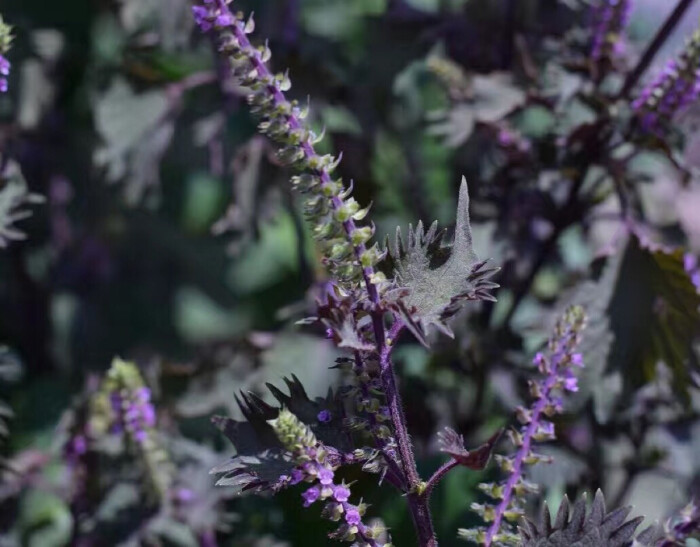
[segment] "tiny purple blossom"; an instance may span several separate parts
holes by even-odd
[[[578,387],[578,381],[576,377],[574,376],[569,376],[564,379],[564,388],[568,391],[573,392],[577,392],[579,388]]]
[[[308,507],[312,504],[318,499],[320,495],[319,487],[315,486],[308,489],[301,495],[304,500],[304,507]]]
[[[318,413],[317,418],[319,422],[326,423],[330,422],[332,416],[330,411],[326,410],[323,410]]]
[[[576,366],[581,368],[584,366],[583,357],[581,353],[573,353],[571,357],[571,363]]]
[[[536,399],[530,410],[519,406],[516,412],[519,420],[523,425],[517,435],[517,452],[513,458],[504,458],[502,468],[509,476],[503,485],[499,504],[491,507],[492,515],[488,528],[485,532],[485,545],[492,545],[495,538],[503,532],[504,520],[508,511],[520,496],[517,486],[522,480],[525,465],[533,461],[544,461],[531,449],[534,442],[554,438],[554,424],[545,418],[561,411],[562,405],[561,398],[555,395],[557,390],[578,391],[577,379],[570,367],[582,360],[575,350],[580,341],[581,333],[585,324],[585,317],[582,307],[571,307],[558,322],[553,335],[549,340],[547,355],[537,354],[534,360],[545,377],[533,384],[537,388],[532,391]]]
[[[323,466],[319,471],[318,476],[319,480],[322,485],[327,486],[333,484],[334,475],[333,471]]]
[[[349,500],[350,494],[350,490],[346,486],[342,485],[334,486],[333,492],[333,496],[336,501],[341,502],[345,502]]]
[[[230,26],[234,24],[234,20],[231,14],[225,13],[216,17],[215,22],[217,26],[222,27],[226,27]]]
[[[8,76],[10,72],[11,64],[3,55],[0,55],[0,74],[5,75],[3,76]]]
[[[305,475],[303,471],[297,468],[296,468],[292,471],[291,475],[291,479],[290,480],[292,485],[298,484],[299,483],[303,481],[305,477]]]
[[[210,12],[207,8],[200,6],[192,6],[192,12],[196,23],[204,33],[212,28],[213,26],[210,21]]]
[[[361,523],[361,518],[360,514],[358,510],[354,508],[346,510],[345,520],[348,524],[353,525],[357,525]]]
[[[691,277],[691,281],[696,288],[696,289],[700,290],[700,270],[694,273]]]

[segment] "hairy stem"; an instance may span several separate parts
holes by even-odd
[[[458,461],[454,459],[450,459],[449,461],[445,463],[436,470],[427,482],[425,489],[425,495],[429,500],[433,489],[451,470],[459,465]]]
[[[619,94],[620,99],[625,98],[635,86],[643,74],[647,69],[660,49],[669,37],[683,16],[693,3],[693,0],[680,0],[676,6],[655,36],[652,41],[644,52],[640,60],[633,70],[629,73]]]
[[[384,387],[402,467],[409,490],[407,494],[409,507],[421,547],[436,547],[437,543],[430,513],[427,496],[419,492],[419,486],[421,481],[417,468],[401,399],[396,383],[396,379],[391,360],[391,353],[396,339],[403,328],[403,324],[399,320],[395,320],[386,337],[384,332],[383,319],[379,314],[375,314],[374,319],[375,332],[380,358],[380,367],[382,383]]]

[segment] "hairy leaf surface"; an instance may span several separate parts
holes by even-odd
[[[425,335],[431,324],[449,335],[453,334],[444,321],[455,314],[464,300],[495,300],[490,293],[497,285],[487,280],[497,269],[485,269],[485,262],[480,262],[474,252],[469,217],[469,198],[466,182],[463,178],[460,189],[454,239],[451,246],[443,245],[445,230],[439,230],[436,220],[425,233],[423,223],[419,222],[415,230],[409,225],[407,242],[403,240],[400,227],[397,231],[393,247],[387,242],[389,267],[392,271],[397,287],[389,293],[389,298],[404,305],[395,307],[418,339],[425,343]]]

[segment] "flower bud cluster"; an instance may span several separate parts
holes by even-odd
[[[602,0],[594,7],[593,16],[593,39],[591,53],[591,59],[596,63],[605,59],[609,60],[621,54],[623,45],[622,35],[629,22],[632,4],[631,0]]]
[[[147,442],[149,435],[155,426],[156,420],[155,410],[151,400],[151,393],[149,388],[145,386],[138,370],[134,365],[119,359],[115,359],[101,387],[101,396],[109,401],[108,419],[110,432],[116,434],[127,434],[135,443],[142,444]]]
[[[308,110],[300,107],[296,101],[288,101],[284,94],[292,86],[287,74],[273,74],[267,66],[271,53],[267,46],[253,47],[247,36],[255,30],[253,20],[244,21],[241,14],[233,14],[228,7],[229,0],[203,0],[203,4],[193,6],[193,15],[202,32],[215,31],[220,51],[229,58],[231,71],[250,92],[249,99],[253,112],[261,118],[259,130],[280,145],[278,156],[280,160],[302,172],[292,180],[295,188],[305,195],[305,213],[311,222],[314,236],[320,244],[325,264],[336,279],[351,283],[364,279],[370,292],[377,293],[371,284],[384,279],[373,268],[382,256],[377,245],[366,246],[374,234],[374,226],[360,227],[355,223],[364,219],[370,208],[363,208],[351,197],[352,185],[346,189],[341,178],[332,178],[341,158],[330,155],[319,155],[313,147],[322,137],[310,130],[304,121]]]
[[[485,528],[459,531],[462,537],[480,545],[520,545],[520,540],[507,523],[515,523],[524,515],[523,504],[525,495],[538,492],[537,485],[524,479],[524,466],[551,461],[549,457],[536,453],[533,449],[533,443],[549,441],[555,438],[554,425],[548,418],[562,411],[562,398],[557,394],[569,391],[578,391],[577,383],[572,368],[583,366],[582,355],[575,351],[581,340],[581,334],[585,324],[585,315],[581,307],[573,307],[567,310],[556,326],[545,353],[536,353],[534,363],[544,378],[530,382],[530,392],[535,401],[530,409],[519,407],[516,413],[522,428],[509,430],[509,438],[517,450],[514,456],[493,456],[501,469],[508,477],[504,483],[481,484],[480,489],[498,504],[472,504],[472,508],[489,526]]]
[[[304,507],[308,507],[319,500],[324,502],[323,517],[339,523],[338,529],[330,535],[335,539],[351,542],[359,546],[390,547],[389,543],[381,543],[376,539],[383,536],[387,530],[380,526],[370,526],[363,524],[362,518],[367,509],[367,505],[361,502],[356,505],[350,503],[350,486],[342,482],[338,483],[335,477],[336,466],[331,460],[325,447],[319,443],[310,428],[299,420],[293,413],[286,409],[282,409],[277,418],[269,422],[283,446],[291,455],[297,465],[290,477],[286,477],[290,484],[297,484],[303,482],[311,483],[310,487],[303,492]]]
[[[145,385],[138,369],[134,364],[115,358],[109,370],[92,402],[91,408],[90,431],[91,435],[96,436],[111,434],[124,437],[136,446],[143,459],[150,482],[159,496],[163,496],[167,493],[171,480],[172,469],[168,456],[160,444],[156,428],[156,412],[151,400],[151,392]]]
[[[646,87],[632,105],[638,117],[642,131],[660,134],[664,128],[671,120],[675,114],[695,101],[700,95],[700,28],[693,35],[689,40],[685,48],[677,58],[669,61],[661,74]]]
[[[5,23],[0,15],[0,94],[8,91],[8,82],[7,78],[10,72],[11,64],[5,55],[6,55],[10,48],[12,40],[11,27]]]

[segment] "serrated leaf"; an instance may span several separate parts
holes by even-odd
[[[599,489],[587,515],[585,494],[576,502],[570,516],[570,508],[568,498],[564,497],[557,514],[554,524],[551,523],[549,510],[545,504],[538,524],[526,519],[520,529],[521,543],[522,547],[631,547],[635,541],[634,534],[644,517],[626,520],[631,508],[626,507],[607,513],[603,493]],[[651,546],[659,535],[646,530],[636,537],[636,546]]]
[[[266,384],[280,405],[274,406],[268,404],[253,393],[243,394],[236,398],[246,420],[240,421],[220,416],[214,417],[213,422],[235,446],[236,454],[232,459],[212,469],[210,473],[223,475],[216,485],[233,487],[238,494],[247,491],[259,492],[280,490],[287,486],[285,477],[289,475],[296,465],[291,455],[282,446],[269,421],[276,418],[280,409],[285,408],[310,427],[317,439],[331,451],[349,452],[352,448],[347,429],[344,425],[344,413],[341,400],[329,390],[327,397],[312,401],[297,378],[284,379],[288,394],[270,384]],[[323,421],[319,417],[320,411],[327,411]]]
[[[451,336],[450,330],[444,321],[455,314],[464,300],[494,300],[490,293],[497,285],[486,280],[497,270],[485,268],[485,261],[480,263],[473,249],[472,236],[469,220],[469,199],[466,180],[462,179],[460,190],[454,240],[451,246],[443,246],[444,230],[438,230],[437,221],[425,232],[421,221],[415,230],[410,226],[407,240],[405,244],[399,228],[392,248],[387,241],[388,255],[387,263],[396,283],[396,288],[388,293],[388,304],[392,306],[391,299],[404,305],[395,307],[396,311],[403,315],[407,325],[422,342],[429,327],[434,326]]]
[[[640,242],[639,237],[633,236],[629,241],[623,255],[615,291],[608,308],[611,329],[615,337],[609,359],[609,369],[621,371],[626,392],[634,390],[656,378],[658,362],[663,362],[671,372],[674,389],[686,402],[689,396],[688,388],[693,384],[690,369],[691,345],[700,328],[700,297],[684,268],[682,251],[651,247]]]
[[[453,458],[461,465],[474,470],[481,470],[485,468],[490,458],[494,447],[502,433],[502,429],[498,431],[493,435],[484,443],[478,447],[470,451],[465,448],[463,437],[454,430],[446,426],[443,432],[438,433],[439,438],[440,450]]]

